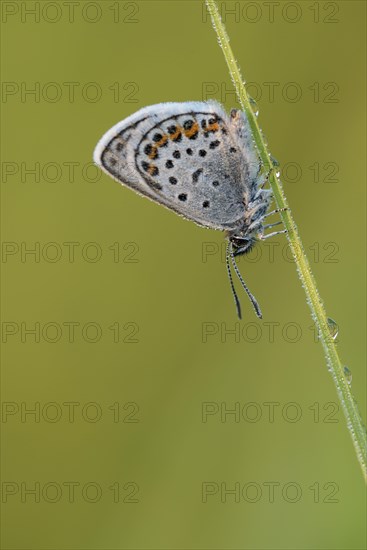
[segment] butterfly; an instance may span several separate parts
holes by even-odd
[[[264,218],[280,210],[268,211],[272,198],[271,190],[265,188],[269,175],[263,176],[261,161],[257,152],[247,115],[240,110],[232,109],[229,115],[218,102],[210,100],[201,102],[163,103],[146,107],[118,123],[105,133],[96,146],[94,153],[94,162],[117,181],[138,193],[160,204],[199,225],[209,228],[225,231],[227,236],[226,267],[239,318],[241,314],[240,302],[234,286],[231,270],[232,266],[242,286],[248,295],[258,317],[263,317],[259,305],[245,283],[237,267],[235,257],[249,252],[259,238],[264,239],[286,231],[280,231],[264,235],[264,230],[280,223],[264,225]]]

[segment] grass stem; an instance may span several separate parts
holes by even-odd
[[[301,282],[306,294],[307,302],[311,310],[312,317],[317,327],[326,358],[327,367],[333,378],[352,439],[357,457],[366,481],[367,477],[366,459],[367,449],[367,437],[366,430],[359,412],[357,403],[353,395],[337,351],[323,303],[321,299],[293,217],[288,205],[272,158],[269,152],[261,131],[237,63],[234,57],[225,28],[220,16],[215,0],[206,0],[207,7],[212,19],[212,23],[225,58],[241,107],[247,114],[252,130],[254,139],[262,162],[271,172],[269,179],[278,209],[287,209],[280,212],[283,223],[288,232],[287,236]]]

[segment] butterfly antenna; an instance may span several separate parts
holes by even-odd
[[[262,319],[262,313],[260,307],[255,298],[250,291],[245,283],[243,279],[236,263],[235,258],[233,251],[232,243],[230,241],[227,248],[227,261],[228,259],[228,255],[230,256],[234,270],[242,286],[246,292],[253,306],[257,316]]]
[[[232,294],[234,298],[238,317],[240,320],[242,317],[241,312],[241,308],[239,299],[234,286],[232,275],[230,267],[230,263],[229,259],[232,251],[231,248],[230,242],[228,242],[226,253],[226,262],[227,272],[231,288]]]

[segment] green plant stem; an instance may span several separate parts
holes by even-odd
[[[282,220],[287,231],[287,236],[301,282],[306,294],[307,302],[310,307],[313,319],[317,327],[320,339],[324,349],[327,365],[335,384],[340,401],[346,417],[348,427],[351,434],[356,454],[366,481],[367,481],[366,457],[367,451],[367,438],[366,429],[361,418],[356,401],[353,396],[337,351],[335,343],[329,329],[328,320],[325,310],[317,289],[316,283],[307,258],[296,226],[289,208],[271,156],[268,150],[254,113],[239,69],[229,43],[229,39],[219,13],[215,0],[206,0],[208,9],[234,85],[241,107],[247,114],[254,138],[262,163],[271,170],[269,179],[278,209],[287,209],[280,212]]]

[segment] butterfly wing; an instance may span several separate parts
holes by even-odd
[[[123,184],[127,186],[183,216],[201,225],[217,229],[232,229],[243,216],[251,174],[252,154],[247,142],[242,139],[237,127],[219,104],[213,101],[203,102],[165,103],[144,108],[116,125],[103,136],[95,149],[94,160],[107,173]]]

